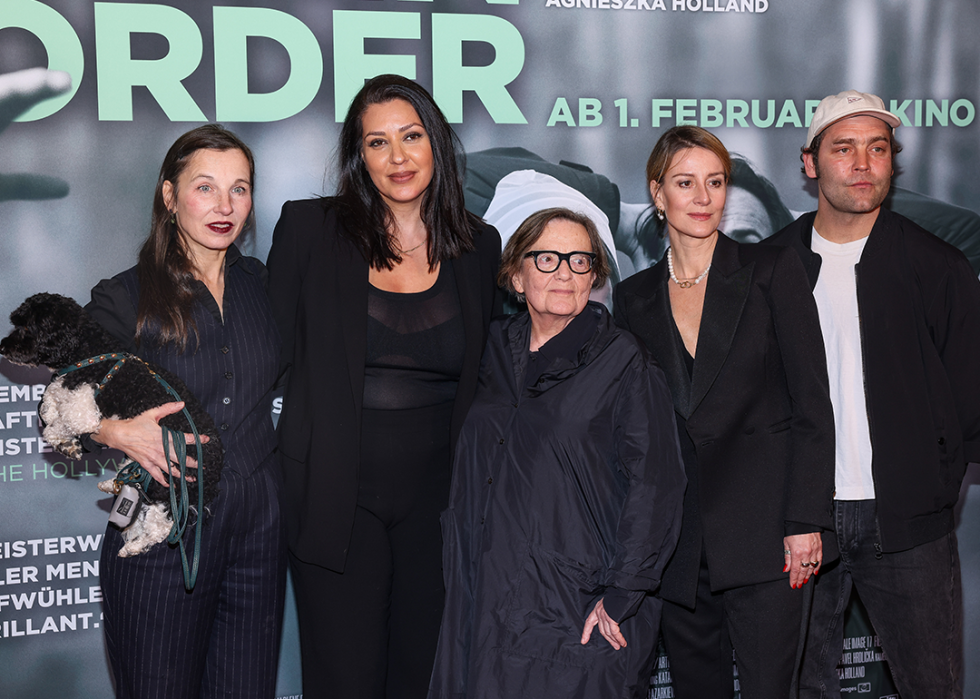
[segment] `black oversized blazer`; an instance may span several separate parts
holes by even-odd
[[[775,580],[784,575],[783,536],[831,529],[835,460],[834,421],[829,394],[824,348],[815,304],[800,260],[766,246],[740,244],[719,233],[708,277],[693,373],[690,377],[670,308],[666,259],[620,283],[615,290],[615,321],[640,336],[662,367],[670,386],[676,413],[684,418],[696,455],[696,488],[686,494],[684,522],[678,547],[665,573],[660,593],[667,599],[692,606],[703,540],[713,591]],[[825,561],[837,556],[833,536],[824,535]]]
[[[278,429],[285,488],[284,507],[290,549],[300,560],[343,572],[355,511],[368,318],[368,262],[341,231],[341,225],[329,198],[287,202],[283,207],[268,260],[271,299],[283,341],[283,366],[289,371]],[[495,229],[482,223],[473,227],[475,249],[453,261],[465,333],[465,357],[451,421],[451,444],[454,444],[476,389],[479,365],[491,318],[500,313],[500,296],[495,282],[500,256],[500,237]]]

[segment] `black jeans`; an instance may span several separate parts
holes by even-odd
[[[881,554],[877,559],[874,545],[878,540],[875,500],[835,501],[835,517],[840,559],[829,567],[823,568],[817,578],[800,683],[800,699],[840,698],[840,687],[836,669],[842,650],[844,628],[843,617],[853,588],[857,590],[878,636],[897,688],[904,699],[962,699],[963,639],[963,617],[960,569],[955,532],[902,552]]]

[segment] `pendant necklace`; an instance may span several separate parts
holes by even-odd
[[[400,255],[408,254],[420,248],[426,241],[424,241],[411,248],[407,249],[402,249],[396,245],[395,248]]]

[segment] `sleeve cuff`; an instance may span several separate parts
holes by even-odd
[[[640,604],[646,593],[642,591],[629,591],[616,588],[607,588],[603,600],[603,605],[606,612],[616,623],[620,623],[635,614]]]
[[[788,521],[784,521],[784,536],[790,536],[814,533],[819,533],[824,530],[820,527],[812,524]]]
[[[85,453],[100,454],[106,447],[102,444],[92,439],[92,434],[84,434],[79,437],[83,449]]]

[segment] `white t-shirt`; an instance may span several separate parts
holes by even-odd
[[[823,259],[814,293],[826,349],[830,390],[836,425],[836,500],[861,500],[875,498],[872,470],[872,450],[864,385],[864,373],[860,331],[860,319],[857,299],[855,265],[859,262],[868,237],[842,244],[833,243],[821,237],[814,227],[811,249]]]

